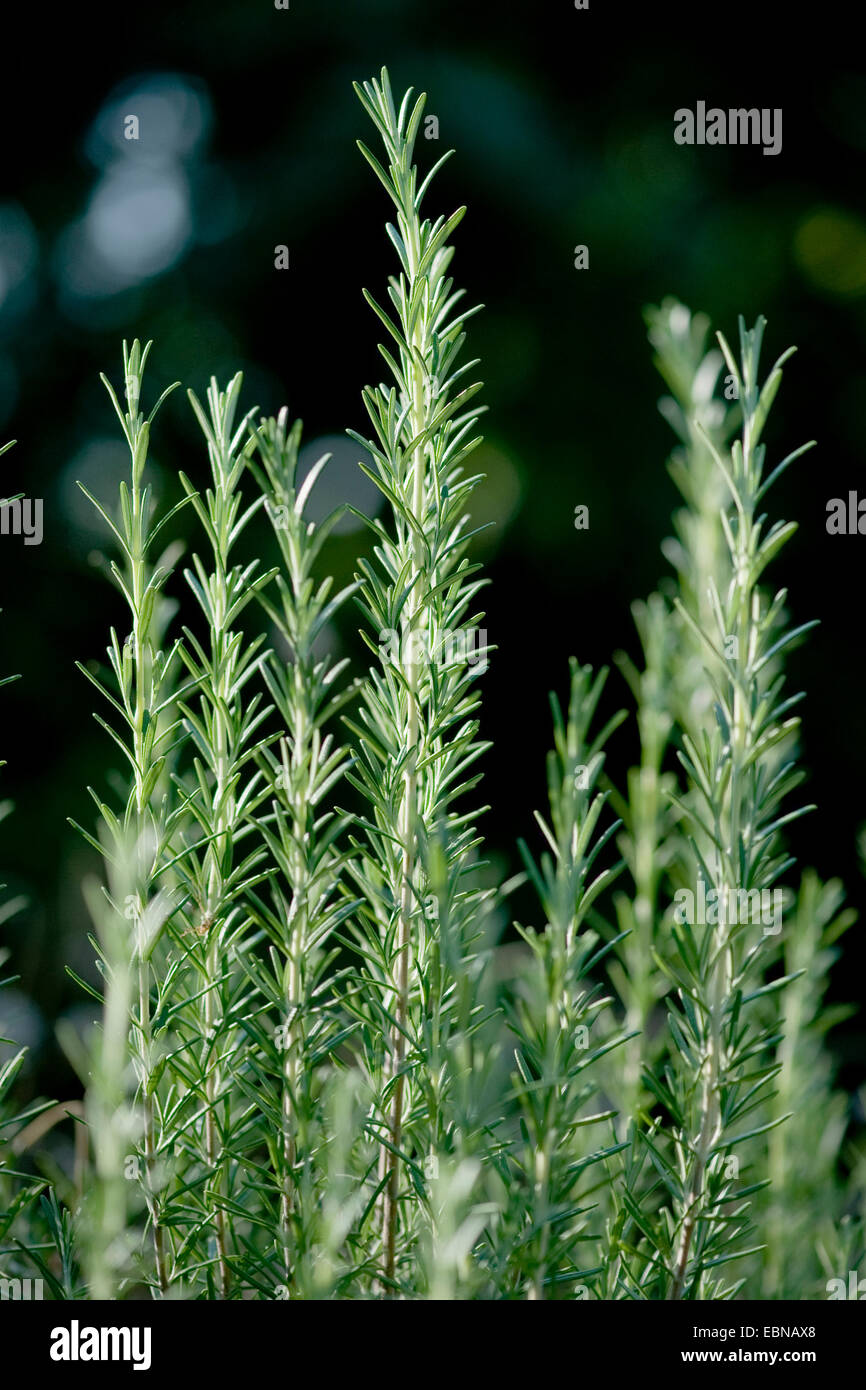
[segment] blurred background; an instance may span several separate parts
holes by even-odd
[[[866,72],[840,5],[824,3],[799,30],[785,5],[727,4],[699,10],[687,4],[626,8],[596,0],[583,12],[567,0],[533,5],[375,0],[344,6],[297,0],[281,11],[269,0],[30,8],[10,43],[0,99],[4,137],[0,198],[0,438],[20,441],[2,461],[2,494],[44,499],[43,543],[0,537],[0,672],[22,675],[0,694],[2,793],[15,804],[0,837],[5,897],[27,900],[2,929],[22,983],[4,994],[0,1030],[32,1044],[28,1088],[66,1098],[78,1088],[54,1040],[54,1020],[90,1008],[63,965],[93,977],[81,880],[97,866],[66,817],[94,825],[87,784],[105,794],[118,759],[93,717],[93,692],[73,661],[99,659],[123,609],[99,567],[105,532],[74,480],[113,504],[127,461],[98,371],[118,382],[122,338],[155,339],[144,405],[175,378],[202,394],[209,378],[244,370],[246,405],[302,415],[310,456],[333,449],[326,500],[374,506],[345,428],[367,431],[360,388],[381,378],[380,331],[360,287],[380,296],[393,263],[384,193],[354,146],[372,136],[350,86],[388,64],[394,87],[426,89],[440,139],[418,142],[421,167],[456,146],[426,205],[431,216],[468,203],[452,270],[485,311],[470,323],[470,355],[481,357],[487,414],[475,521],[494,523],[476,543],[489,575],[486,628],[496,650],[483,689],[488,844],[499,872],[516,869],[515,837],[533,837],[532,807],[544,804],[549,688],[565,691],[568,655],[602,665],[621,647],[638,654],[630,607],[668,571],[659,549],[678,497],[664,467],[672,440],[655,406],[661,389],[645,339],[642,308],[674,293],[734,339],[737,315],[767,315],[766,362],[797,343],[767,434],[771,460],[815,436],[819,444],[773,491],[772,509],[801,527],[772,579],[789,585],[792,620],[822,623],[791,659],[791,687],[806,689],[803,744],[817,813],[794,826],[791,844],[802,864],[843,879],[852,905],[866,909],[857,838],[866,816],[861,588],[866,538],[827,536],[826,501],[866,486]],[[783,151],[674,145],[673,111],[696,104],[783,108]],[[165,405],[152,446],[153,477],[166,505],[177,499],[176,468],[203,481],[207,460],[183,392]],[[856,927],[834,976],[833,998],[863,1003],[866,951]],[[866,1078],[862,1014],[833,1033],[846,1087]],[[367,538],[348,528],[333,539],[326,561],[345,580]],[[637,754],[631,727],[614,739],[608,768],[619,781]],[[629,698],[616,669],[606,695],[611,710]],[[576,505],[589,506],[589,530],[574,530]],[[290,269],[274,269],[275,246],[289,247]],[[349,628],[335,637],[352,653],[363,651]],[[139,140],[123,138],[127,115],[139,117]],[[574,269],[576,245],[589,247],[589,269]]]

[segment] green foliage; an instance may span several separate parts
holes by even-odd
[[[358,931],[365,982],[358,1014],[366,1044],[364,1063],[373,1092],[371,1122],[380,1140],[382,1271],[385,1288],[397,1280],[402,1250],[408,1253],[413,1234],[399,1216],[405,1205],[404,1160],[413,1154],[435,1157],[450,1146],[438,1058],[456,994],[440,947],[444,934],[459,939],[481,907],[472,865],[478,842],[471,815],[454,804],[481,780],[469,771],[486,748],[478,738],[476,675],[483,662],[466,658],[466,636],[483,616],[470,610],[481,584],[465,554],[468,518],[464,509],[477,479],[466,475],[465,460],[480,440],[470,435],[480,408],[466,408],[481,384],[463,386],[461,380],[476,362],[457,365],[467,317],[447,272],[454,252],[447,242],[466,210],[432,220],[421,217],[422,200],[443,157],[419,185],[412,154],[426,99],[407,92],[397,111],[386,73],[355,91],[383,141],[387,168],[359,141],[360,148],[390,194],[398,223],[386,229],[398,253],[400,272],[388,284],[394,319],[366,295],[397,348],[379,346],[394,383],[365,389],[364,400],[376,438],[358,441],[369,451],[374,467],[363,466],[390,504],[391,530],[375,522],[375,562],[362,563],[358,593],[371,647],[381,658],[363,686],[359,723],[352,725],[357,759],[351,779],[370,806],[367,839],[358,843],[353,875],[364,904]]]
[[[282,563],[274,597],[259,595],[287,651],[286,660],[271,652],[262,673],[283,731],[278,741],[260,750],[271,811],[258,819],[269,868],[263,884],[248,895],[248,910],[267,943],[266,960],[248,956],[245,967],[265,1006],[247,1020],[255,1098],[265,1125],[264,1141],[271,1161],[261,1176],[271,1208],[280,1266],[274,1273],[274,1285],[314,1297],[337,1291],[339,1241],[317,1199],[337,1175],[328,1168],[329,1106],[355,1103],[335,1072],[333,1056],[348,1032],[334,998],[337,931],[357,905],[339,892],[346,862],[345,833],[349,817],[330,810],[330,798],[349,768],[350,758],[327,729],[354,691],[340,687],[347,662],[318,655],[318,645],[330,621],[349,596],[351,588],[332,596],[330,578],[316,585],[313,568],[339,512],[317,527],[304,514],[312,489],[329,456],[322,457],[301,483],[297,475],[301,422],[288,429],[285,409],[277,419],[263,420],[254,435],[260,464],[254,469],[279,546]]]
[[[129,452],[116,506],[91,497],[109,533],[123,626],[110,632],[107,669],[80,668],[101,695],[98,719],[123,761],[114,801],[93,788],[100,828],[80,830],[102,867],[85,889],[94,924],[99,1022],[82,1038],[68,1027],[61,1038],[84,1086],[83,1112],[41,1100],[20,1115],[8,1104],[21,1053],[0,1069],[0,1276],[39,1271],[52,1297],[270,1299],[679,1299],[809,1297],[862,1263],[864,1165],[824,1038],[838,1016],[823,1004],[838,937],[851,921],[840,884],[794,874],[785,829],[808,808],[790,804],[801,780],[794,697],[784,691],[784,659],[812,624],[789,625],[786,590],[763,587],[794,527],[760,511],[771,484],[802,450],[768,470],[762,436],[788,353],[759,381],[764,322],[740,331],[739,354],[708,346],[709,322],[671,299],[646,314],[657,365],[670,392],[661,405],[679,440],[669,468],[682,497],[665,551],[674,571],[635,612],[643,663],[618,656],[634,705],[640,757],[618,789],[604,766],[610,738],[628,714],[606,711],[607,673],[571,661],[567,706],[554,698],[547,815],[537,815],[540,854],[520,840],[524,874],[496,884],[477,827],[484,755],[478,682],[491,653],[476,602],[484,581],[468,554],[478,389],[461,358],[469,315],[449,273],[461,210],[431,219],[421,210],[443,158],[421,177],[413,153],[426,98],[395,100],[386,73],[355,89],[385,154],[360,147],[396,210],[386,232],[398,256],[385,308],[366,295],[388,338],[380,348],[389,379],[363,391],[372,437],[353,435],[385,504],[353,582],[337,591],[327,572],[330,538],[344,508],[316,524],[308,505],[329,458],[302,471],[300,422],[243,408],[241,376],[190,401],[207,449],[206,475],[179,473],[179,501],[158,517],[147,463],[151,428],[166,391],[146,418],[139,407],[149,347],[124,345],[124,404],[106,381]],[[36,1132],[77,1113],[83,1172],[37,1174]],[[372,658],[354,671],[336,636],[352,599]],[[501,939],[511,889],[534,889],[539,919]],[[199,537],[182,578],[169,523],[187,506]],[[274,563],[257,554],[267,517]]]
[[[827,1274],[822,1271],[819,1251],[823,1242],[832,1241],[862,1201],[862,1172],[857,1171],[857,1159],[844,1153],[850,1120],[850,1099],[834,1088],[836,1069],[827,1045],[827,1033],[851,1010],[839,1006],[832,1008],[824,1003],[831,968],[839,953],[836,943],[855,921],[856,913],[843,907],[844,895],[840,881],[822,884],[812,870],[805,873],[783,937],[783,970],[791,981],[781,998],[780,1040],[777,1046],[775,1093],[767,1105],[766,1118],[775,1125],[768,1136],[767,1169],[770,1182],[757,1201],[757,1221],[766,1243],[761,1258],[762,1270],[754,1288],[766,1299],[824,1297]],[[846,1167],[854,1169],[850,1183],[842,1181]],[[856,1265],[845,1264],[845,1273]]]
[[[616,821],[597,834],[607,795],[597,790],[607,739],[626,714],[616,715],[594,736],[590,730],[608,673],[598,674],[572,660],[568,716],[565,720],[557,700],[552,697],[555,743],[548,765],[550,823],[536,816],[548,848],[537,866],[524,843],[520,846],[546,918],[543,931],[519,928],[531,954],[507,1013],[515,1042],[514,1094],[519,1110],[519,1139],[506,1149],[508,1202],[500,1229],[500,1241],[506,1248],[509,1292],[535,1300],[572,1294],[573,1285],[599,1271],[582,1268],[578,1261],[591,1242],[586,1225],[594,1204],[585,1200],[598,1184],[594,1170],[621,1147],[598,1144],[596,1129],[615,1117],[612,1109],[587,1109],[599,1089],[597,1061],[623,1041],[600,1034],[597,1018],[612,1004],[593,972],[609,950],[583,925],[593,902],[608,888],[622,864],[595,872],[596,859],[619,828]]]
[[[666,1078],[646,1078],[673,1126],[671,1153],[654,1141],[652,1149],[667,1195],[662,1221],[653,1227],[652,1277],[668,1297],[731,1297],[733,1287],[717,1280],[714,1271],[744,1253],[738,1245],[748,1228],[742,1198],[747,1193],[732,1180],[739,1166],[728,1162],[734,1148],[755,1132],[742,1125],[758,1109],[776,1073],[772,1055],[774,1020],[763,1028],[755,1017],[754,1003],[767,991],[785,987],[785,976],[762,985],[761,958],[770,931],[762,908],[791,862],[781,850],[780,829],[803,810],[782,812],[782,800],[803,778],[788,761],[778,768],[774,753],[797,726],[789,712],[798,698],[782,699],[782,676],[766,675],[768,664],[812,624],[784,632],[780,615],[786,592],[767,603],[757,585],[764,568],[795,528],[777,522],[765,532],[756,508],[775,474],[764,482],[762,428],[781,377],[781,358],[762,387],[757,376],[764,321],[749,333],[741,320],[739,364],[720,337],[727,364],[736,382],[742,415],[742,437],[732,446],[730,465],[705,437],[730,491],[731,507],[720,513],[728,554],[719,567],[723,585],[710,576],[708,587],[714,623],[707,632],[679,598],[677,612],[694,627],[706,648],[706,671],[715,697],[714,726],[703,728],[701,743],[684,731],[680,755],[690,795],[679,803],[696,870],[694,901],[701,887],[715,899],[717,911],[699,924],[687,910],[675,913],[670,979],[677,996],[669,1002],[670,1026],[675,1046]]]

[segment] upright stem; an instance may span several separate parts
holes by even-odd
[[[544,1297],[544,1282],[550,1236],[550,1222],[546,1218],[546,1210],[548,1203],[548,1189],[550,1169],[549,1143],[547,1140],[536,1153],[535,1182],[535,1212],[542,1215],[542,1226],[540,1238],[538,1261],[528,1295],[528,1301],[542,1301]]]
[[[298,1069],[297,1051],[300,1043],[298,1013],[298,999],[300,991],[300,975],[297,959],[293,952],[289,964],[289,996],[288,1007],[290,1011],[289,1030],[283,1072],[282,1114],[283,1118],[283,1157],[284,1169],[280,1210],[280,1216],[285,1274],[287,1278],[291,1275],[290,1224],[294,1201],[294,1190],[292,1176],[296,1153],[293,1118],[293,1096],[296,1092]]]
[[[216,690],[214,706],[215,791],[214,800],[216,836],[211,851],[207,912],[210,934],[206,949],[205,1033],[209,1053],[206,1064],[206,1111],[205,1134],[206,1160],[210,1172],[209,1189],[213,1203],[213,1226],[218,1265],[219,1296],[228,1298],[230,1275],[227,1257],[225,1213],[221,1205],[223,1190],[223,1156],[216,1116],[216,1109],[222,1087],[219,1031],[222,1020],[218,1015],[216,993],[221,974],[221,955],[219,947],[219,919],[223,905],[223,861],[226,835],[231,831],[235,820],[234,799],[230,794],[229,733],[225,712],[231,695],[231,665],[227,650],[227,556],[224,548],[214,556],[216,567],[213,600],[212,652]],[[217,486],[217,507],[225,501],[222,488]]]
[[[153,1100],[145,1079],[142,1110],[143,1118],[143,1140],[146,1180],[146,1198],[153,1234],[156,1275],[158,1287],[161,1293],[166,1293],[168,1286],[163,1228],[161,1223],[159,1204],[155,1193],[156,1163],[154,1140],[155,1129]],[[145,1060],[144,1065],[145,1078],[149,1078],[152,1070],[149,972],[146,963],[140,959],[138,973],[139,1030],[139,1047]]]
[[[719,1087],[721,1077],[722,1015],[728,996],[728,988],[726,984],[728,949],[724,941],[714,962],[710,986],[711,1009],[708,1045],[704,1059],[700,1113],[701,1117],[685,1211],[675,1263],[670,1295],[671,1300],[681,1300],[684,1290],[690,1253],[696,1224],[703,1211],[705,1178],[710,1154],[720,1132]]]
[[[145,841],[150,819],[144,792],[144,778],[148,768],[146,740],[146,719],[149,715],[146,682],[153,697],[153,673],[149,634],[143,630],[141,621],[145,584],[143,542],[147,520],[143,515],[141,491],[137,477],[133,476],[131,492],[133,534],[135,546],[131,558],[133,598],[133,632],[136,690],[134,744],[136,773],[137,869],[137,909],[143,911],[148,891],[153,864],[141,864],[141,855],[151,856],[152,850]],[[168,1287],[164,1239],[159,1202],[156,1193],[156,1158],[154,1105],[149,1082],[153,1071],[152,1032],[150,1009],[150,966],[146,956],[141,921],[136,917],[136,951],[138,959],[138,1049],[141,1057],[142,1073],[141,1078],[146,1201],[152,1226],[157,1287],[164,1294]],[[133,427],[133,439],[137,442],[140,432]]]
[[[398,946],[399,958],[397,999],[390,1048],[390,1073],[393,1085],[389,1140],[391,1149],[382,1148],[380,1178],[387,1174],[383,1206],[383,1242],[386,1279],[392,1283],[395,1271],[399,1184],[399,1150],[401,1141],[404,1098],[403,1066],[408,1002],[412,915],[415,895],[415,824],[418,792],[419,714],[417,643],[414,639],[424,608],[423,597],[417,597],[403,632],[409,636],[407,679],[406,745],[408,752],[399,827],[402,855]],[[418,437],[426,426],[425,373],[419,362],[423,362],[426,345],[419,315],[412,338],[413,350],[410,417],[412,438]],[[412,205],[406,206],[401,218],[410,269],[408,299],[413,300],[420,256],[417,219]],[[414,451],[411,508],[418,525],[422,526],[425,485],[425,448],[419,444]],[[416,580],[414,591],[417,596],[420,588],[417,577],[423,572],[423,557],[419,535],[413,530],[413,556]]]
[[[343,856],[337,844],[348,817],[336,817],[322,805],[324,793],[345,773],[351,761],[323,730],[349,696],[335,692],[335,680],[346,661],[332,664],[317,653],[315,641],[325,619],[336,611],[355,586],[332,596],[330,578],[317,585],[312,572],[326,533],[303,515],[311,489],[330,456],[321,457],[299,487],[300,421],[289,428],[285,406],[276,418],[263,419],[253,433],[259,460],[250,464],[270,516],[281,555],[283,572],[273,571],[277,602],[260,592],[259,598],[288,649],[284,656],[270,649],[260,669],[283,730],[274,751],[268,736],[259,745],[268,793],[273,792],[272,814],[263,820],[263,835],[276,875],[270,875],[266,902],[253,892],[246,899],[254,920],[271,939],[272,1001],[284,1014],[276,1031],[279,1060],[279,1111],[272,1179],[279,1208],[278,1237],[287,1297],[319,1296],[323,1271],[313,1252],[318,1242],[320,1211],[310,1189],[330,1167],[321,1144],[324,1096],[321,1065],[339,1028],[330,1005],[334,955],[326,944],[332,931],[354,907],[340,902]],[[328,529],[339,519],[339,510],[323,524]]]
[[[213,1217],[214,1235],[217,1253],[220,1296],[224,1299],[228,1296],[230,1280],[226,1249],[226,1231],[225,1214],[220,1204],[222,1185],[222,1157],[216,1115],[216,1106],[220,1091],[221,1082],[218,1055],[214,1063],[209,1057],[206,1066],[206,1101],[205,1132],[206,1159],[210,1173],[209,1190],[215,1199]],[[214,996],[214,983],[209,983],[204,997],[206,1046],[216,1045],[218,1022]],[[215,982],[219,972],[219,960],[217,944],[216,939],[207,946],[207,977],[209,982]]]
[[[738,386],[743,415],[742,437],[732,448],[729,463],[710,445],[730,490],[733,505],[729,516],[721,513],[729,560],[709,593],[715,614],[714,662],[723,662],[715,677],[715,750],[694,780],[701,780],[715,821],[709,836],[698,822],[704,842],[714,845],[712,870],[707,869],[716,898],[718,927],[707,924],[699,969],[693,973],[693,996],[703,1022],[699,1030],[687,1019],[685,1028],[703,1042],[695,1139],[680,1136],[680,1165],[683,1184],[682,1219],[668,1296],[679,1300],[686,1292],[690,1255],[699,1222],[706,1226],[709,1241],[723,1231],[727,1181],[716,1184],[710,1157],[725,1152],[725,1132],[746,1109],[762,1082],[744,1093],[743,1069],[755,1067],[755,1054],[773,1041],[769,1033],[750,1032],[741,1003],[757,997],[744,983],[745,972],[754,970],[755,951],[737,949],[741,931],[750,919],[740,915],[744,896],[771,886],[787,864],[772,854],[779,825],[803,813],[802,809],[774,822],[781,794],[772,775],[778,755],[774,750],[798,721],[779,717],[792,702],[778,703],[781,682],[764,668],[792,637],[780,637],[772,619],[785,597],[783,590],[765,613],[757,580],[778,544],[781,522],[761,540],[762,519],[754,520],[762,494],[763,447],[759,443],[761,428],[780,380],[781,357],[762,389],[757,378],[763,320],[748,335],[741,319],[741,371],[737,367],[723,338],[719,341]],[[695,774],[701,755],[691,755],[687,764]],[[695,626],[697,616],[679,609]]]
[[[212,481],[203,496],[182,472],[181,480],[210,540],[211,562],[207,570],[197,555],[187,577],[199,603],[208,631],[206,649],[188,632],[188,645],[180,649],[200,696],[200,721],[211,790],[202,790],[207,848],[200,862],[194,857],[195,895],[202,917],[193,927],[204,940],[204,951],[197,964],[204,976],[203,1015],[205,1038],[202,1054],[205,1107],[203,1159],[208,1173],[205,1199],[215,1255],[219,1297],[228,1298],[231,1284],[230,1254],[234,1251],[232,1214],[226,1211],[234,1139],[232,1099],[223,1064],[236,1053],[234,1026],[226,1021],[233,1008],[232,984],[235,977],[228,945],[236,918],[236,901],[253,880],[252,869],[262,855],[258,851],[244,859],[239,847],[254,781],[242,782],[240,769],[253,751],[245,744],[260,720],[252,715],[260,696],[256,694],[244,705],[246,681],[257,666],[255,641],[247,643],[236,621],[268,574],[253,579],[257,561],[243,569],[230,563],[231,549],[259,504],[242,511],[239,485],[252,447],[246,436],[251,412],[235,423],[243,376],[238,372],[223,391],[213,377],[209,385],[207,414],[192,391],[188,395],[207,442]],[[187,713],[193,728],[195,715]]]
[[[397,387],[367,387],[363,396],[377,442],[349,433],[370,450],[377,481],[390,503],[396,533],[383,536],[376,560],[385,567],[384,592],[371,564],[361,561],[363,606],[382,637],[397,627],[402,648],[398,656],[382,653],[382,702],[377,674],[365,689],[363,718],[370,730],[380,724],[385,742],[357,729],[365,787],[375,807],[375,824],[369,827],[372,853],[363,856],[356,875],[370,912],[383,931],[381,969],[384,982],[376,980],[374,1009],[387,1012],[385,1048],[374,1058],[377,1120],[384,1130],[380,1140],[378,1229],[381,1288],[394,1291],[400,1232],[400,1152],[406,1147],[407,1111],[415,1116],[406,1066],[407,1037],[411,1034],[422,1072],[429,1078],[429,1052],[417,1029],[416,986],[433,986],[425,972],[435,970],[435,930],[418,908],[429,894],[427,847],[431,837],[445,835],[448,888],[457,883],[475,849],[470,828],[449,811],[451,800],[469,787],[452,785],[463,765],[479,755],[469,684],[477,673],[453,652],[441,662],[441,678],[426,678],[428,659],[439,662],[440,644],[462,622],[477,585],[464,582],[476,567],[465,559],[467,515],[459,512],[476,480],[464,477],[462,462],[481,440],[467,437],[479,409],[462,410],[480,388],[480,382],[455,391],[455,383],[474,363],[456,368],[466,315],[446,273],[453,253],[447,241],[466,209],[460,208],[448,218],[422,219],[420,207],[437,165],[419,185],[412,152],[427,98],[407,92],[397,111],[385,68],[380,80],[354,87],[384,142],[385,166],[359,141],[359,146],[392,198],[398,216],[388,231],[400,259],[400,272],[389,281],[394,318],[367,298],[391,330],[400,350],[395,360],[383,345]],[[413,1146],[439,1145],[429,1132],[433,1114],[428,1087],[422,1134],[413,1132]],[[383,879],[389,890],[387,908],[383,906]],[[399,760],[399,781],[394,780],[393,760]],[[433,994],[425,988],[425,1015]]]
[[[293,1116],[293,1098],[297,1095],[300,1055],[303,1044],[303,1022],[300,1003],[302,988],[302,963],[306,949],[309,883],[309,876],[304,849],[307,842],[308,799],[302,770],[315,764],[311,754],[311,728],[307,717],[302,686],[308,653],[304,649],[300,663],[296,654],[297,719],[292,755],[293,785],[299,789],[294,804],[293,827],[293,900],[287,930],[288,972],[288,1035],[283,1071],[283,1093],[282,1097],[284,1174],[281,1201],[281,1225],[286,1277],[291,1273],[290,1240],[290,1223],[294,1199],[293,1173],[296,1155],[295,1124]],[[293,575],[296,593],[300,587],[297,576]]]

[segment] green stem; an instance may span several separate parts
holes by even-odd
[[[424,598],[418,596],[403,632],[409,636],[409,656],[407,682],[406,746],[409,752],[404,780],[399,829],[402,850],[398,945],[399,960],[396,1008],[390,1046],[390,1076],[393,1086],[389,1131],[390,1149],[383,1147],[381,1153],[380,1179],[387,1175],[383,1205],[383,1238],[385,1275],[389,1285],[393,1283],[395,1270],[399,1188],[399,1150],[401,1141],[404,1100],[403,1065],[408,1004],[413,903],[415,892],[415,820],[417,811],[419,744],[419,677],[415,637],[423,614]],[[426,374],[418,360],[423,361],[427,346],[419,317],[411,342],[418,356],[413,355],[411,416],[411,437],[419,437],[426,424],[425,392]],[[420,257],[417,217],[410,205],[405,208],[400,218],[408,254],[410,270],[408,301],[413,300]],[[422,526],[425,483],[424,445],[417,446],[414,452],[411,508],[418,525]],[[424,564],[419,535],[413,531],[414,593],[418,595]]]
[[[144,546],[144,534],[147,521],[142,509],[142,495],[137,479],[133,477],[131,493],[134,548],[131,557],[133,597],[133,632],[136,690],[134,745],[136,780],[137,864],[136,905],[138,912],[143,911],[150,891],[153,864],[141,865],[141,855],[151,857],[152,850],[145,840],[151,824],[144,793],[144,779],[148,770],[146,739],[147,697],[146,682],[152,699],[153,669],[149,633],[142,628],[141,619],[146,584]],[[157,1286],[163,1295],[168,1287],[165,1247],[159,1200],[156,1193],[156,1155],[154,1107],[150,1084],[153,1068],[153,1044],[150,1008],[150,966],[146,958],[140,918],[136,916],[138,971],[138,1046],[142,1070],[141,1078],[146,1200],[152,1228]],[[137,443],[140,432],[133,427],[133,440]]]

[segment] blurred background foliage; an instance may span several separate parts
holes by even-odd
[[[152,391],[177,378],[201,395],[210,376],[245,371],[245,403],[273,413],[285,402],[305,420],[308,458],[335,451],[319,490],[362,507],[376,505],[344,429],[363,427],[361,385],[381,378],[377,323],[360,295],[366,285],[379,297],[394,256],[385,236],[386,199],[353,143],[367,132],[350,84],[388,64],[395,87],[427,90],[440,138],[418,148],[422,168],[452,145],[458,152],[436,181],[434,214],[470,205],[457,239],[456,280],[487,307],[470,325],[470,355],[481,357],[488,406],[475,523],[494,522],[475,545],[489,572],[487,632],[496,649],[486,681],[483,732],[496,746],[485,759],[488,844],[501,871],[516,868],[515,837],[532,833],[531,808],[543,805],[549,688],[565,689],[569,654],[597,665],[637,645],[629,608],[667,572],[660,550],[677,496],[664,468],[670,442],[643,326],[642,307],[674,293],[732,337],[738,313],[768,316],[768,356],[798,343],[770,429],[771,461],[814,435],[820,444],[774,491],[776,512],[801,524],[784,562],[793,620],[823,623],[791,660],[793,683],[806,689],[803,750],[819,812],[795,826],[790,839],[801,863],[845,882],[851,905],[865,907],[857,844],[866,767],[859,577],[866,540],[826,535],[826,502],[862,485],[866,415],[866,66],[845,40],[845,12],[827,3],[799,30],[784,6],[574,6],[372,0],[345,6],[293,0],[287,12],[267,0],[212,0],[105,10],[90,4],[29,11],[9,49],[0,102],[4,140],[0,210],[0,435],[20,442],[3,460],[3,492],[44,498],[44,540],[38,548],[10,535],[0,541],[3,670],[23,677],[2,693],[3,793],[16,803],[0,842],[7,895],[28,900],[4,930],[23,983],[3,995],[2,1031],[32,1045],[29,1088],[65,1097],[76,1087],[53,1037],[56,1018],[91,1009],[63,966],[93,976],[81,880],[95,865],[65,817],[92,824],[88,782],[105,791],[113,757],[74,659],[99,659],[121,608],[99,568],[106,536],[74,481],[111,500],[125,457],[98,371],[118,377],[121,337],[153,338]],[[709,105],[783,107],[783,152],[675,146],[672,113],[701,99]],[[176,392],[161,415],[151,455],[164,502],[177,500],[176,468],[204,480],[206,462],[186,400]],[[833,1033],[846,1089],[864,1081],[864,1023],[855,1014]],[[829,998],[862,1003],[866,951],[855,927]],[[348,525],[331,541],[327,564],[345,581],[365,540]],[[620,785],[636,754],[633,722],[611,744],[608,768]],[[612,709],[627,697],[617,673],[606,695]],[[349,629],[333,637],[360,658],[364,650]],[[140,140],[124,140],[125,115],[139,116]],[[274,246],[289,246],[290,270],[274,269]],[[574,530],[576,505],[589,506],[589,530]],[[574,269],[575,245],[589,247],[589,270]]]

